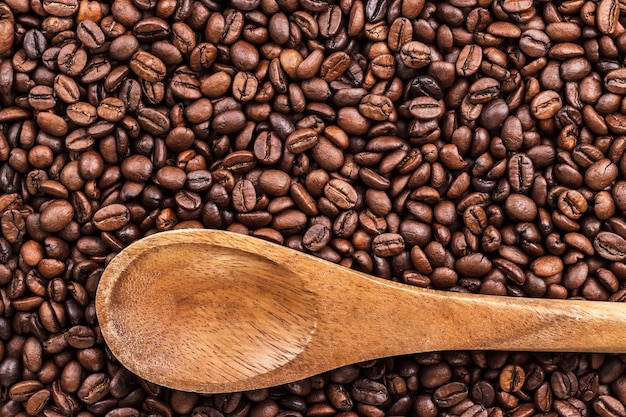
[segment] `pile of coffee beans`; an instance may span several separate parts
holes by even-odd
[[[626,417],[626,355],[453,351],[390,358],[353,365],[287,385],[243,393],[200,395],[162,388],[133,375],[115,360],[102,339],[94,309],[94,294],[104,267],[122,248],[147,235],[180,228],[214,228],[252,235],[373,275],[419,287],[502,296],[564,298],[622,302],[626,296],[626,4],[617,0],[152,0],[2,0],[0,12],[0,416],[91,417],[185,416],[202,417],[436,417],[553,417]]]

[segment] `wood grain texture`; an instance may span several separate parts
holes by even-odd
[[[241,391],[277,385],[297,380],[348,364],[388,356],[440,350],[479,350],[570,351],[626,353],[626,305],[621,303],[515,298],[460,294],[416,288],[372,277],[259,239],[222,231],[200,230],[180,230],[153,235],[134,243],[120,253],[107,267],[100,281],[96,296],[96,310],[103,335],[113,354],[132,372],[157,384],[181,390],[208,393]]]

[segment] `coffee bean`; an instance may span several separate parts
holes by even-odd
[[[94,22],[90,20],[85,20],[80,22],[76,29],[79,40],[87,47],[93,49],[99,48],[103,46],[105,41],[105,36],[99,26]]]
[[[476,73],[480,67],[482,63],[482,56],[483,54],[482,49],[479,45],[471,44],[465,46],[461,51],[457,59],[455,67],[458,75],[468,77]]]
[[[290,134],[288,136],[285,143],[286,149],[293,154],[298,154],[306,151],[316,146],[318,142],[318,134],[314,129],[306,128],[304,129],[299,129],[294,131]]]
[[[609,35],[614,33],[617,27],[617,22],[619,18],[619,8],[613,0],[602,0],[598,5],[596,12],[597,25],[600,32]]]
[[[566,399],[572,396],[578,389],[578,381],[574,373],[570,371],[568,372],[557,371],[552,374],[551,381],[552,392],[553,392],[555,397],[562,399]]]
[[[350,59],[348,55],[344,52],[335,52],[328,56],[323,62],[320,71],[320,75],[325,81],[330,82],[335,80],[341,76],[348,68],[350,64]]]
[[[562,260],[558,257],[551,255],[546,255],[536,259],[531,265],[531,268],[535,274],[541,277],[546,277],[554,275],[562,272],[563,268],[563,264]]]
[[[15,37],[14,22],[10,19],[2,18],[4,19],[0,19],[0,34],[2,34],[1,40],[2,39],[4,40],[0,44],[0,53],[5,53],[11,49],[13,45]]]
[[[375,237],[372,242],[372,249],[375,255],[384,257],[388,257],[397,255],[401,253],[404,249],[405,245],[404,240],[401,235],[393,233],[384,233]]]
[[[144,51],[140,50],[133,54],[129,64],[132,71],[145,81],[154,82],[162,81],[165,76],[166,72],[165,66],[161,60],[153,55]]]
[[[350,184],[343,180],[337,179],[331,179],[324,188],[324,195],[332,202],[342,209],[346,210],[354,207],[357,201],[357,194],[353,187]]]
[[[539,93],[536,97],[534,97],[531,103],[531,112],[535,118],[542,120],[552,118],[562,106],[561,98],[556,91],[550,90]]]
[[[534,201],[525,195],[519,194],[511,194],[506,198],[505,205],[505,210],[512,218],[522,221],[533,221],[537,214],[537,207]]]
[[[257,201],[257,196],[255,191],[254,186],[250,181],[246,180],[241,180],[236,183],[233,189],[233,204],[236,211],[244,213],[252,211],[256,205]]]
[[[429,65],[431,61],[430,54],[431,52],[429,46],[419,41],[409,41],[401,46],[399,54],[401,61],[406,67],[416,69],[425,67]]]
[[[601,190],[611,185],[618,175],[617,166],[607,159],[600,159],[589,166],[585,172],[585,183],[594,190]]]
[[[413,99],[409,105],[409,110],[412,116],[419,120],[428,120],[437,119],[443,115],[445,109],[442,103],[428,96],[421,96]]]
[[[312,252],[316,252],[322,249],[329,243],[331,234],[329,228],[321,224],[315,224],[308,229],[305,233],[302,239],[302,242],[305,248]]]
[[[626,410],[624,406],[620,401],[613,397],[606,395],[602,395],[597,398],[593,403],[593,408],[596,413],[601,416],[615,416],[626,415]]]
[[[485,255],[478,253],[467,255],[456,260],[455,265],[455,270],[460,274],[467,277],[478,277],[486,275],[491,270],[492,264],[490,260]]]
[[[57,59],[57,64],[60,71],[69,76],[77,76],[83,71],[87,64],[87,52],[76,43],[68,43],[60,49]]]
[[[523,194],[529,191],[534,179],[534,167],[532,162],[528,156],[522,153],[518,153],[509,160],[508,169],[509,182],[513,191],[517,193],[521,193]]]
[[[626,251],[624,250],[626,241],[623,237],[611,232],[599,232],[594,239],[594,247],[599,256],[605,259],[613,261],[623,261],[626,257]]]
[[[436,405],[443,408],[453,407],[468,397],[468,388],[464,383],[458,382],[451,382],[438,388],[433,394],[433,398]]]
[[[29,29],[24,36],[23,44],[25,53],[28,58],[33,59],[37,59],[41,58],[46,50],[48,45],[47,40],[42,32],[36,29]]]
[[[114,231],[120,229],[127,224],[130,219],[130,213],[127,207],[121,204],[112,204],[101,209],[95,212],[93,218],[94,224],[99,230],[106,231]]]
[[[139,125],[149,133],[155,135],[164,135],[170,128],[170,122],[167,116],[162,111],[149,107],[140,108],[137,118]]]
[[[362,115],[372,120],[381,121],[387,120],[393,111],[393,105],[391,101],[388,97],[380,95],[371,95],[371,94],[362,98],[359,105],[359,110]]]
[[[217,134],[230,134],[235,133],[241,130],[245,126],[246,120],[245,115],[239,110],[228,110],[215,116],[213,120],[213,127]]]
[[[588,209],[588,205],[586,200],[582,194],[577,191],[572,190],[568,190],[560,194],[558,198],[558,207],[560,211],[568,217],[572,219],[577,219],[581,217]]]
[[[355,401],[371,405],[382,405],[389,397],[387,389],[384,385],[372,380],[364,379],[359,379],[353,383],[351,394]]]
[[[74,214],[73,206],[64,200],[53,200],[42,210],[40,220],[42,229],[47,232],[56,232],[60,231],[67,226],[72,219]]]

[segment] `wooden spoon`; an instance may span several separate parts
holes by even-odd
[[[255,389],[291,382],[345,365],[382,357],[441,350],[492,350],[626,352],[626,304],[618,303],[481,296],[421,289],[372,277],[260,239],[222,231],[202,230],[180,230],[153,235],[132,244],[115,257],[102,275],[97,292],[96,309],[102,333],[113,354],[132,372],[154,383],[179,390],[207,393],[230,392]]]

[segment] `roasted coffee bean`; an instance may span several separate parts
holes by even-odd
[[[156,109],[149,107],[140,108],[137,118],[139,125],[149,133],[155,135],[164,135],[170,128],[170,122],[167,116],[162,112]]]
[[[28,102],[34,109],[42,111],[43,110],[49,110],[53,108],[56,104],[56,99],[54,95],[54,90],[48,86],[40,85],[32,88],[28,95]]]
[[[358,402],[370,405],[381,405],[386,402],[389,397],[387,389],[384,385],[372,380],[364,379],[359,379],[353,383],[353,386],[351,394],[353,399]]]
[[[375,23],[381,20],[386,16],[388,7],[388,2],[383,0],[367,0],[365,4],[365,14],[366,20],[370,23]]]
[[[153,55],[145,51],[139,50],[132,57],[129,64],[132,71],[143,80],[151,82],[157,82],[163,80],[166,74],[166,67],[160,59]]]
[[[93,218],[94,224],[99,230],[106,231],[111,231],[118,230],[125,226],[130,219],[130,213],[127,207],[121,204],[112,204],[101,209],[95,212]]]
[[[578,381],[574,373],[570,371],[568,372],[557,371],[552,374],[551,381],[551,385],[554,396],[560,399],[566,399],[570,397],[578,391]]]
[[[233,193],[232,197],[235,210],[239,212],[244,213],[252,211],[256,205],[257,201],[257,197],[254,186],[250,181],[246,180],[241,180],[236,183],[233,189]]]
[[[511,188],[514,192],[523,194],[529,191],[534,179],[534,167],[532,162],[528,156],[522,153],[518,153],[508,161],[508,169],[509,183],[511,184]]]
[[[428,120],[437,119],[443,115],[445,109],[441,102],[434,99],[428,96],[422,96],[414,99],[410,102],[409,106],[409,110],[412,116],[419,120]]]
[[[455,67],[458,75],[468,77],[476,73],[481,66],[483,53],[482,49],[479,45],[471,44],[465,46],[461,51],[457,59]]]
[[[310,227],[304,234],[302,239],[302,243],[306,249],[312,252],[316,252],[321,250],[329,243],[331,235],[329,228],[321,224],[315,224]]]
[[[404,249],[405,245],[404,240],[401,235],[393,233],[384,233],[375,237],[372,242],[372,249],[375,255],[383,257],[388,257],[397,255],[401,253]]]
[[[75,76],[80,75],[87,65],[87,52],[76,43],[68,43],[60,49],[57,59],[58,70],[69,76]]]
[[[409,41],[401,46],[399,53],[401,62],[408,68],[416,69],[425,67],[429,65],[431,61],[430,54],[430,48],[424,43],[417,41]]]
[[[386,96],[370,94],[363,97],[359,104],[359,112],[364,116],[370,119],[378,121],[388,120],[393,110],[393,102]]]
[[[622,261],[626,259],[626,239],[614,233],[608,232],[599,232],[594,239],[594,247],[599,256],[610,261]]]
[[[338,179],[331,179],[324,188],[324,195],[333,203],[345,210],[352,208],[357,204],[357,194],[353,187],[346,181]]]
[[[42,32],[36,29],[29,29],[24,36],[23,44],[25,53],[28,58],[33,59],[37,59],[41,58],[46,50],[48,45],[47,40]]]
[[[47,232],[57,232],[68,226],[74,215],[74,210],[71,204],[64,200],[54,200],[45,206],[41,213],[40,220],[42,229]]]
[[[79,23],[76,30],[78,39],[87,47],[93,49],[99,48],[103,46],[105,41],[105,36],[99,26],[94,22],[90,20],[84,20]]]
[[[299,129],[294,131],[290,134],[288,136],[285,143],[286,149],[293,154],[298,154],[306,151],[312,148],[317,145],[318,141],[318,133],[313,129],[307,128]]]

